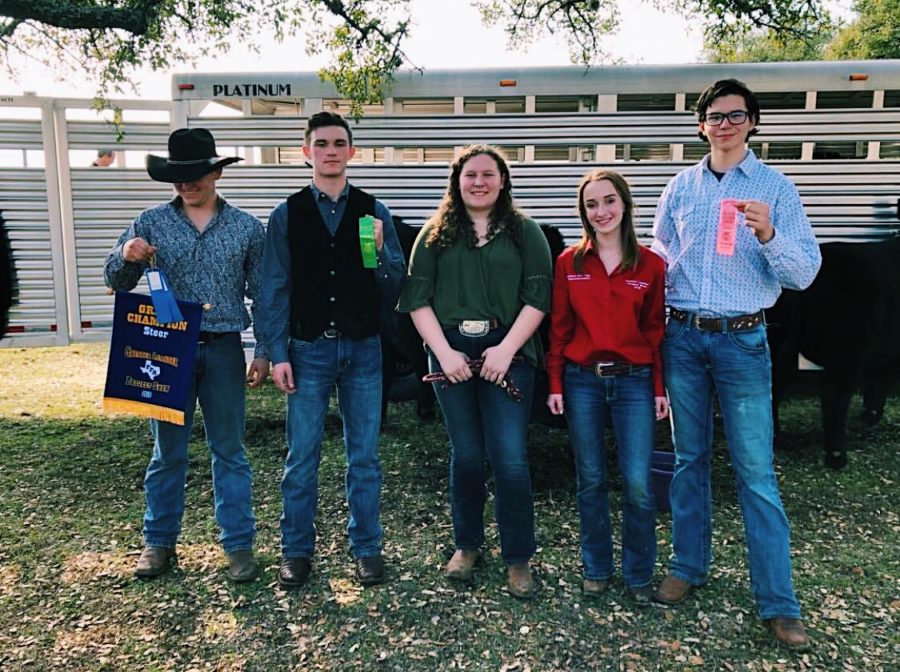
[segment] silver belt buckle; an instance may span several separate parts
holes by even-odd
[[[594,367],[595,375],[600,377],[604,377],[605,373],[604,368],[615,366],[615,362],[595,362]]]
[[[488,334],[490,330],[490,320],[465,320],[460,323],[458,328],[460,333],[463,335],[471,337],[479,337]]]
[[[322,335],[328,339],[334,339],[340,336],[340,332],[336,329],[330,328],[324,331]]]

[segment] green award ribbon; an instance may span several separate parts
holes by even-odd
[[[359,219],[359,234],[363,265],[364,268],[377,268],[377,263],[376,248],[374,234],[374,218],[371,216],[364,216]]]

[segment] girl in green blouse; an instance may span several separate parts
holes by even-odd
[[[444,201],[419,233],[397,310],[409,313],[429,352],[431,372],[442,372],[448,383],[434,386],[445,420],[451,444],[450,494],[456,551],[445,569],[448,579],[470,581],[484,541],[483,510],[486,498],[485,457],[490,462],[495,482],[495,513],[501,541],[501,554],[508,569],[508,589],[514,597],[529,598],[535,592],[529,562],[535,550],[532,491],[526,451],[527,425],[532,402],[535,369],[542,355],[536,331],[550,305],[551,261],[549,247],[539,227],[514,207],[509,167],[498,149],[478,145],[467,147],[453,163]],[[522,393],[521,400],[509,395],[507,382]]]

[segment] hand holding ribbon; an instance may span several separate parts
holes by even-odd
[[[145,272],[157,321],[160,325],[183,321],[183,317],[165,274],[156,264],[156,257],[155,253],[150,256],[150,265]]]
[[[523,398],[522,392],[516,385],[511,376],[507,372],[496,384],[508,394],[513,400],[521,402]],[[452,383],[442,371],[428,374],[422,378],[422,382],[433,383],[440,383],[445,390]],[[476,376],[480,374],[481,369],[484,364],[484,357],[468,360],[468,365],[472,373]],[[512,363],[516,363],[522,361],[522,357],[516,356],[512,358]]]

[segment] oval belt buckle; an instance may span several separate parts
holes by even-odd
[[[483,336],[489,333],[490,329],[490,321],[486,320],[465,320],[460,323],[458,328],[461,334],[471,337],[476,337]]]

